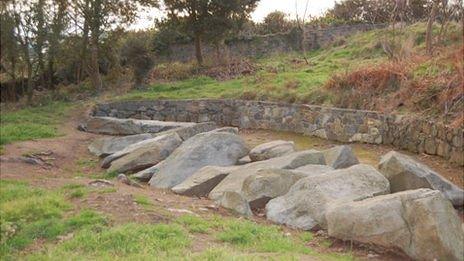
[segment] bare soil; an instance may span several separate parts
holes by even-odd
[[[84,118],[89,108],[80,108],[73,111],[60,128],[62,136],[55,138],[13,143],[5,146],[4,155],[1,156],[0,173],[2,179],[21,180],[26,181],[33,186],[50,189],[56,189],[68,184],[81,184],[86,185],[95,178],[96,174],[103,173],[99,166],[98,158],[88,152],[87,147],[98,135],[78,131],[76,127]],[[83,209],[91,209],[104,213],[114,225],[130,222],[149,223],[168,222],[188,211],[204,217],[213,215],[234,216],[226,210],[218,207],[210,200],[203,198],[193,198],[176,195],[166,190],[153,189],[145,185],[141,189],[113,181],[115,187],[98,189],[92,189],[90,193],[81,198],[70,199],[75,206],[73,212]],[[344,253],[351,252],[356,258],[373,260],[408,260],[400,251],[350,243],[332,239],[322,232],[318,232],[308,246],[322,253]],[[299,150],[311,147],[318,148],[324,148],[334,144],[327,141],[286,133],[277,133],[266,131],[258,131],[242,130],[241,134],[250,146],[271,140],[280,139],[294,140]],[[443,160],[435,157],[421,155],[417,157],[460,186],[463,187],[463,169],[449,165]],[[387,147],[366,145],[353,145],[362,162],[375,164],[379,157],[391,149]],[[24,155],[51,150],[52,154],[48,157],[50,165],[34,165],[16,159]],[[208,235],[196,235],[193,248],[196,253],[219,244],[215,239]],[[137,203],[136,198],[141,196],[149,198],[151,202],[149,207]],[[254,221],[265,224],[271,224],[261,215],[253,217]],[[297,231],[284,227],[285,232],[292,234]],[[318,260],[309,255],[306,260]]]

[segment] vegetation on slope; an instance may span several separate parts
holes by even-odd
[[[258,70],[254,75],[223,81],[216,80],[206,76],[194,76],[188,79],[188,73],[194,73],[193,64],[160,65],[155,71],[169,79],[178,77],[183,80],[155,83],[147,90],[131,92],[115,99],[177,99],[200,98],[236,98],[320,104],[342,107],[402,112],[421,112],[427,115],[440,116],[445,115],[452,120],[462,117],[458,113],[463,107],[462,48],[462,25],[452,24],[432,57],[425,55],[425,37],[426,29],[424,23],[418,23],[395,31],[385,28],[357,34],[346,39],[339,39],[330,46],[308,53],[310,65],[306,65],[298,53],[279,55],[254,61]]]

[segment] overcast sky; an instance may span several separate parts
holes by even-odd
[[[273,11],[278,10],[287,13],[292,18],[296,17],[295,16],[296,5],[297,3],[299,15],[302,16],[305,8],[306,0],[261,0],[258,5],[257,9],[255,11],[251,16],[254,21],[258,22],[262,21],[265,16],[269,13]],[[144,29],[152,27],[154,19],[157,18],[162,17],[163,15],[162,11],[153,9],[154,10],[146,10],[145,12],[141,12],[137,21],[130,28],[135,30],[140,29]],[[325,12],[329,8],[333,6],[336,0],[309,0],[309,3],[307,15],[317,16]]]

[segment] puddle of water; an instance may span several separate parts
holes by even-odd
[[[345,143],[341,143],[322,139],[316,137],[306,136],[289,132],[281,132],[265,130],[240,130],[240,134],[250,148],[252,148],[260,144],[276,140],[284,140],[293,141],[297,150],[303,150],[312,149],[321,150]],[[419,155],[404,151],[400,151],[400,152],[411,156],[424,163],[452,182],[463,188],[464,186],[464,167],[455,166],[451,164],[444,159],[436,156],[424,155],[426,154]],[[383,155],[394,149],[392,146],[383,145],[361,144],[355,143],[357,144],[349,144],[352,148],[361,163],[369,164],[376,167],[382,155]]]

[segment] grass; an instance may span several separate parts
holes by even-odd
[[[221,232],[217,234],[217,239],[224,242],[242,249],[251,249],[259,252],[278,253],[294,253],[309,254],[313,251],[304,245],[304,243],[297,238],[293,238],[284,234],[280,227],[269,225],[262,225],[246,220],[227,220],[224,224]]]
[[[136,203],[145,207],[148,207],[153,205],[150,199],[145,196],[139,195],[135,195],[134,198],[134,202],[136,202]]]
[[[329,97],[320,97],[319,90],[333,73],[343,71],[353,67],[377,62],[385,58],[380,47],[372,43],[382,31],[377,31],[356,35],[348,39],[346,44],[338,46],[332,46],[327,49],[308,52],[307,56],[311,63],[310,65],[294,61],[302,61],[302,55],[297,53],[284,54],[255,60],[256,67],[261,68],[255,75],[224,81],[218,81],[211,78],[202,76],[174,82],[155,84],[146,90],[131,92],[115,99],[127,100],[150,99],[186,99],[209,98],[237,98],[269,100],[284,100],[289,102],[302,101],[309,99],[322,99],[321,102],[327,102]]]
[[[30,260],[270,260],[299,260],[301,256],[307,255],[319,257],[323,260],[352,260],[346,255],[333,255],[319,254],[305,245],[314,238],[311,233],[297,231],[287,234],[280,227],[260,224],[248,220],[225,218],[220,216],[202,217],[194,215],[182,215],[168,224],[145,224],[129,223],[112,226],[106,217],[92,210],[85,210],[72,214],[68,211],[72,209],[65,197],[71,193],[85,189],[84,185],[74,183],[66,184],[60,189],[53,191],[34,188],[23,182],[0,180],[0,208],[1,224],[0,260],[15,260],[19,259]],[[220,247],[208,248],[201,252],[194,251],[192,247],[193,241],[199,233],[209,237],[208,241],[216,243]],[[134,201],[143,206],[152,206],[151,202],[146,196],[136,195]],[[26,249],[35,242],[40,242],[32,251]]]
[[[55,137],[60,135],[57,128],[61,120],[65,117],[72,106],[68,103],[60,102],[54,102],[44,106],[33,107],[7,112],[2,111],[0,119],[0,145],[8,144],[12,142]]]
[[[71,206],[66,200],[64,195],[58,191],[48,191],[31,187],[26,183],[14,181],[0,180],[0,226],[1,230],[0,251],[0,259],[7,260],[14,259],[15,255],[39,239],[48,241],[56,239],[59,235],[63,235],[78,229],[91,226],[102,225],[106,223],[106,219],[99,214],[89,210],[84,210],[74,215],[64,218],[65,214],[71,209]]]
[[[129,223],[119,226],[103,230],[87,229],[79,230],[72,239],[46,249],[44,253],[34,254],[27,258],[31,260],[163,260],[182,257],[182,251],[190,245],[191,241],[183,229],[177,225],[158,224],[154,225],[146,225]]]

